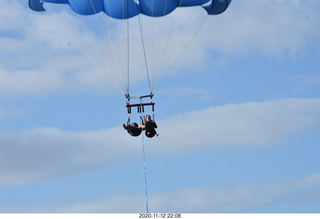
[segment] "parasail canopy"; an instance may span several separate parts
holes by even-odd
[[[123,94],[129,96],[129,79],[136,77],[131,77],[132,67],[129,65],[131,57],[143,57],[147,76],[150,94],[153,95],[155,91],[162,83],[171,72],[203,24],[210,15],[217,15],[223,13],[229,6],[231,0],[28,0],[30,9],[40,12],[46,11],[45,6],[52,3],[57,4],[64,4],[70,7],[77,17],[89,40],[100,56],[103,64],[105,64],[111,73],[112,81]],[[104,28],[106,39],[106,51],[101,51],[102,48],[95,43],[88,31],[92,25],[86,25],[81,20],[89,17],[81,15],[94,15],[101,14]],[[142,50],[139,55],[133,56],[130,48],[130,40],[135,40],[130,33],[130,29],[135,31],[140,30]],[[107,20],[119,22],[126,25],[123,32],[126,37],[120,43],[121,37],[114,37],[112,33],[116,29],[109,27]],[[200,11],[204,16],[202,20],[195,16],[195,11]],[[139,22],[138,28],[131,28],[135,20]],[[183,11],[183,16],[177,17],[177,11]],[[148,21],[152,21],[148,23],[144,23],[141,15]],[[179,21],[183,24],[183,29],[178,25]],[[205,10],[194,10],[197,7]],[[165,22],[166,19],[171,17],[169,22]],[[192,17],[196,25],[192,25]],[[136,16],[138,19],[128,19]],[[134,46],[134,52],[139,51]],[[96,63],[96,58],[91,59]],[[144,66],[140,65],[139,71]],[[188,6],[191,10],[185,10]],[[90,16],[90,18],[95,17],[99,16]],[[185,21],[181,22],[183,17]],[[155,21],[162,21],[157,23]]]
[[[30,8],[36,11],[45,11],[43,4],[47,2],[48,3],[68,4],[73,11],[79,14],[84,15],[90,15],[102,12],[102,11],[109,16],[114,18],[121,19],[125,19],[133,17],[141,13],[148,16],[157,17],[165,16],[173,11],[178,7],[202,6],[206,10],[208,14],[213,15],[219,14],[224,12],[228,7],[231,1],[231,0],[163,0],[128,0],[124,1],[118,0],[29,0],[29,4]]]

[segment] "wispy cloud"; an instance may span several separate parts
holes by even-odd
[[[256,1],[245,0],[241,1],[233,1],[226,13],[212,19],[212,24],[205,26],[212,34],[212,38],[202,37],[210,47],[220,51],[242,54],[244,53],[258,51],[266,54],[270,54],[286,52],[292,53],[304,51],[305,46],[320,46],[314,39],[319,38],[320,31],[314,27],[319,26],[319,14],[316,12],[319,7],[319,2],[315,0],[308,1],[307,5],[304,1],[299,0],[295,1],[275,0],[274,1],[262,0]],[[213,41],[218,43],[208,43]]]
[[[158,153],[163,150],[174,151],[187,151],[195,147],[199,148],[204,147],[254,147],[276,142],[288,135],[304,132],[319,124],[319,111],[320,103],[318,99],[285,99],[283,100],[269,101],[257,103],[251,102],[240,104],[230,104],[206,109],[199,111],[173,117],[161,122],[159,126],[166,128],[158,132],[166,136],[170,136],[170,143],[162,139],[159,140],[159,149]]]
[[[165,211],[174,212],[244,212],[267,206],[282,203],[290,203],[295,204],[304,203],[314,199],[319,200],[320,198],[320,194],[318,190],[320,186],[320,173],[315,174],[298,179],[288,181],[271,183],[248,183],[228,185],[224,185],[213,187],[208,187],[188,189],[177,191],[158,193],[154,195],[155,212],[159,212]],[[150,198],[152,201],[152,196]]]
[[[267,205],[269,209],[274,205],[285,204],[298,205],[320,200],[320,195],[319,191],[320,185],[320,173],[316,173],[297,179],[279,182],[267,183],[247,183],[199,187],[168,191],[156,192],[149,193],[149,212],[169,212],[192,213],[241,213],[249,211],[253,211],[265,213],[273,213],[272,210],[263,210]],[[74,203],[65,205],[43,206],[33,207],[9,206],[0,208],[0,211],[5,212],[69,212],[73,213],[86,212],[96,213],[103,212],[129,213],[144,212],[144,198],[143,194],[130,193],[125,195],[120,194],[90,202]],[[295,212],[299,212],[298,208]]]
[[[307,132],[319,126],[320,99],[286,99],[254,103],[232,104],[210,108],[158,121],[160,137],[153,139],[145,139],[150,156],[174,155],[182,155],[196,151],[202,148],[215,147],[243,148],[264,146],[268,144],[273,145],[291,135]],[[129,136],[121,126],[105,130],[97,130],[81,132],[71,132],[63,131],[53,128],[41,128],[16,134],[1,133],[0,138],[1,153],[0,158],[0,166],[5,167],[0,169],[0,185],[12,185],[27,184],[69,175],[79,174],[114,164],[119,161],[131,162],[139,158],[140,152],[141,139]]]
[[[124,158],[134,158],[137,152],[133,147],[128,147],[129,143],[127,138],[122,140],[115,138],[121,130],[117,128],[103,131],[92,131],[75,133],[69,132],[64,132],[54,128],[44,128],[40,129],[32,130],[16,135],[3,133],[0,136],[1,154],[0,159],[1,167],[0,185],[6,185],[27,184],[54,178],[61,176],[72,175],[80,173],[84,171],[86,172],[106,165],[110,165]],[[122,153],[126,150],[126,154]]]
[[[0,96],[31,96],[44,95],[59,92],[70,92],[82,90],[90,90],[96,92],[103,92],[108,93],[113,87],[110,80],[111,75],[107,74],[109,69],[104,66],[103,61],[100,61],[100,65],[96,65],[95,59],[99,59],[98,54],[92,54],[92,47],[81,29],[76,19],[63,12],[59,14],[38,14],[29,9],[27,3],[24,4],[5,0],[2,6],[0,15],[1,21],[9,21],[0,23],[0,29],[2,36],[0,40],[1,49],[0,54],[1,61],[0,78]],[[97,36],[92,36],[99,47],[102,41],[94,38]],[[68,34],[72,35],[71,39]]]

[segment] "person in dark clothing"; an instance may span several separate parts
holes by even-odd
[[[154,120],[151,120],[151,116],[149,115],[147,115],[144,122],[142,126],[143,130],[145,130],[145,135],[149,138],[151,138],[155,136],[159,136],[159,135],[156,131],[157,126]]]
[[[131,126],[130,122],[130,118],[129,117],[126,125],[124,124],[123,123],[123,127],[131,136],[136,137],[140,135],[142,131],[142,125],[138,125],[138,124],[134,122],[134,124],[133,122]]]

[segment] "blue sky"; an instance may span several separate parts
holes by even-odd
[[[149,212],[174,212],[207,213],[222,212],[251,213],[255,212],[319,213],[320,197],[319,133],[320,129],[320,42],[320,2],[316,0],[256,0],[240,0],[232,2],[228,10],[222,15],[209,17],[178,63],[155,94],[156,111],[155,116],[158,126],[159,137],[145,140],[149,206]],[[145,212],[141,138],[130,137],[121,127],[127,118],[125,99],[109,79],[111,75],[86,37],[78,19],[67,6],[57,7],[47,5],[48,13],[43,14],[35,13],[28,8],[27,1],[3,0],[0,10],[0,205],[0,212]],[[133,29],[131,42],[130,89],[134,95],[148,94],[148,84],[143,61],[138,29]],[[92,29],[87,30],[98,47],[105,48],[105,39],[98,34],[94,25],[89,25]],[[123,28],[112,23],[110,29],[123,47]],[[180,20],[189,14],[190,10],[181,10],[173,19]],[[178,27],[177,32],[172,35],[172,42],[182,41]],[[104,20],[102,15],[95,18],[87,17],[80,22],[93,22],[97,19]],[[194,21],[205,12],[198,8]],[[190,36],[193,30],[183,29],[184,36]],[[154,30],[155,42],[159,34]],[[133,111],[132,120],[138,117]],[[146,18],[144,29],[149,25]],[[125,53],[120,53],[125,60]]]

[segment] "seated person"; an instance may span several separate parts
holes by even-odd
[[[132,136],[136,137],[140,135],[142,131],[142,126],[137,124],[137,123],[134,122],[134,124],[133,122],[131,126],[130,122],[130,118],[128,118],[127,125],[123,124],[123,128],[126,129],[128,133]]]
[[[143,125],[141,126],[145,131],[145,135],[149,138],[151,138],[155,136],[159,136],[159,135],[156,131],[157,126],[154,120],[151,120],[151,116],[149,115],[147,115],[144,122],[143,121]]]

